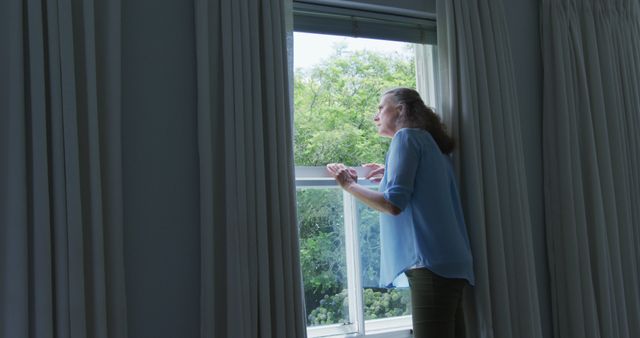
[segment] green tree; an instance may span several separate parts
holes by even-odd
[[[351,52],[338,48],[330,58],[310,69],[296,71],[294,81],[295,160],[297,165],[318,166],[333,162],[340,162],[350,165],[359,165],[366,162],[382,162],[390,140],[378,136],[372,120],[376,112],[380,94],[387,89],[400,86],[415,87],[415,68],[413,57],[407,53],[384,54],[366,50]]]
[[[299,189],[297,193],[297,207],[301,241],[300,244],[301,264],[304,280],[305,298],[307,302],[306,306],[309,311],[318,306],[325,295],[340,293],[346,286],[345,248],[344,239],[344,221],[342,215],[342,192],[338,189],[311,189]]]

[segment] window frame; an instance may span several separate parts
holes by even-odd
[[[312,33],[337,35],[414,43],[435,45],[437,41],[435,14],[424,12],[370,4],[354,1],[322,0],[293,0],[294,31]]]
[[[293,0],[294,31],[333,35],[400,41],[434,46],[429,53],[416,54],[416,62],[428,63],[433,65],[437,63],[435,15],[407,10],[390,13],[380,11],[380,6],[368,5],[356,2],[350,8],[346,1],[321,0]],[[357,208],[356,198],[343,191],[343,198],[347,285],[349,308],[349,323],[314,326],[307,326],[308,337],[353,337],[388,338],[412,338],[412,328],[411,315],[369,320],[364,320],[364,291],[362,287]],[[295,166],[295,176],[296,188],[317,188],[340,187],[324,167]],[[424,98],[427,105],[435,106],[435,100],[438,93],[437,82],[437,71],[416,66],[416,83],[420,88],[420,83],[427,84],[418,90]],[[404,20],[411,23],[404,28],[415,30],[417,28],[423,29],[425,33],[420,35],[417,42],[415,33],[411,39],[397,39],[384,34],[391,27],[395,29],[404,25],[393,25]],[[351,19],[350,23],[353,28],[349,33],[349,24],[343,24],[337,29],[326,29],[332,25],[318,25],[318,18],[324,18],[334,22]],[[362,22],[375,23],[368,26],[366,31],[358,31],[358,24]],[[364,177],[368,169],[356,166],[358,177]],[[377,185],[362,179],[359,184],[372,187]],[[371,29],[376,23],[380,24],[379,32]],[[311,22],[306,25],[301,25],[305,20]],[[293,70],[289,81],[293,82]]]
[[[364,291],[361,278],[361,262],[359,246],[359,233],[358,229],[359,223],[357,208],[357,199],[343,190],[343,199],[345,242],[347,277],[347,292],[349,304],[349,322],[341,324],[335,324],[307,327],[308,337],[350,337],[354,336],[384,338],[411,338],[411,315],[369,320],[364,320]],[[326,188],[331,187],[340,188],[336,181],[327,171],[325,167],[317,166],[295,166],[295,173],[296,188]],[[364,177],[368,169],[363,167],[355,167],[359,177]],[[367,187],[374,187],[378,185],[366,180],[362,180],[358,183]]]

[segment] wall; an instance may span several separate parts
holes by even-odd
[[[123,148],[125,251],[129,338],[199,338],[199,204],[197,143],[196,134],[195,46],[193,2],[177,0],[131,0],[122,2],[123,26]]]
[[[536,257],[536,270],[538,278],[539,293],[542,320],[545,337],[552,337],[549,286],[549,276],[547,265],[546,241],[544,223],[542,152],[542,65],[539,26],[539,0],[511,0],[503,1],[509,34],[521,116],[522,134],[527,175],[528,189],[534,241],[534,249]]]

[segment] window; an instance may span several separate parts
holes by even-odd
[[[294,125],[297,201],[301,257],[309,337],[353,335],[372,337],[410,337],[411,316],[409,288],[387,290],[377,286],[380,260],[378,214],[341,190],[334,180],[327,175],[324,167],[327,163],[340,162],[356,167],[365,162],[383,163],[389,140],[377,136],[372,120],[381,90],[399,86],[417,87],[427,104],[435,105],[435,84],[433,66],[437,62],[434,49],[435,37],[433,22],[422,18],[402,18],[350,8],[312,4],[294,1]],[[360,182],[375,190],[378,186],[361,180]],[[360,177],[364,176],[363,168],[358,168]]]

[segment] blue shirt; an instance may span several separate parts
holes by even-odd
[[[437,144],[428,131],[420,129],[403,128],[394,135],[386,159],[384,175],[380,183],[380,191],[384,193],[384,198],[399,208],[402,212],[396,216],[380,213],[381,264],[380,285],[384,287],[407,286],[403,272],[413,267],[425,267],[441,277],[466,279],[470,284],[474,285],[474,276],[471,250],[455,181],[455,177],[449,157],[441,152]]]

